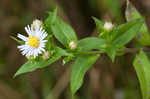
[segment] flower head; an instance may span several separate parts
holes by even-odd
[[[22,39],[24,42],[25,40],[25,44],[23,45],[18,46],[19,49],[21,50],[22,54],[28,57],[34,56],[32,57],[36,58],[39,54],[42,54],[42,52],[45,52],[45,44],[47,41],[48,40],[43,40],[46,38],[47,34],[44,30],[40,23],[38,22],[33,22],[32,26],[34,26],[34,28],[32,28],[28,25],[29,26],[25,27],[25,29],[28,35],[28,37],[24,36],[20,34],[18,34],[18,38]]]
[[[106,22],[104,25],[104,29],[109,31],[112,30],[113,26],[114,25],[110,22]]]

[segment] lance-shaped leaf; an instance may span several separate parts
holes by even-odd
[[[102,33],[104,30],[103,26],[104,24],[104,23],[95,17],[93,17],[94,22],[96,23],[96,27],[98,31],[98,33]]]
[[[9,37],[14,40],[19,44],[21,44],[21,45],[25,43],[24,41],[20,40],[19,40],[16,38],[12,36]]]
[[[143,24],[140,30],[141,35],[137,36],[137,39],[136,39],[141,45],[148,46],[150,45],[150,38],[146,24]],[[128,21],[136,19],[144,17],[142,16],[141,15],[129,1],[130,0],[127,0],[126,16],[127,21]]]
[[[44,22],[44,26],[45,30],[49,33],[51,33],[52,29],[51,31],[51,25],[54,24],[55,21],[57,16],[57,8],[55,8],[54,11],[50,12],[49,11],[49,15]]]
[[[138,34],[140,29],[144,22],[145,21],[141,18],[139,19],[137,19],[129,22],[125,24],[120,25],[113,33],[113,39],[112,44],[116,46],[123,46],[129,42],[131,40]]]
[[[81,86],[83,82],[84,76],[85,74],[91,66],[95,63],[99,56],[100,55],[96,55],[95,54],[91,55],[86,55],[77,57],[77,58],[73,66],[71,74],[71,91],[73,96],[76,92]]]
[[[30,61],[26,62],[23,66],[22,65],[16,73],[15,73],[14,77],[16,77],[16,76],[24,73],[31,72],[37,69],[46,67],[47,66],[53,63],[59,59],[62,57],[60,56],[71,56],[73,55],[66,52],[66,51],[58,47],[56,47],[56,51],[54,55],[51,57],[49,58],[51,59],[46,60],[42,60],[38,62],[34,61]]]
[[[103,0],[104,4],[106,7],[107,8],[113,13],[116,18],[116,19],[118,22],[122,22],[123,21],[123,17],[120,4],[119,4],[117,0],[104,0],[104,2]]]
[[[133,64],[135,69],[140,83],[142,95],[143,95],[143,99],[149,99],[150,97],[150,63],[148,58],[145,53],[141,50],[139,54],[135,57]]]
[[[106,41],[104,39],[93,37],[90,37],[83,39],[78,42],[78,46],[81,51],[86,51],[94,49],[98,49],[98,50],[103,48],[106,47]]]
[[[105,51],[112,61],[113,63],[115,61],[115,57],[117,53],[117,48],[114,47],[114,46],[110,46],[106,48]]]
[[[76,43],[77,39],[75,32],[72,27],[63,21],[60,17],[56,17],[55,21],[51,26],[52,31],[54,35],[57,39],[59,41],[65,46],[68,47],[68,46],[71,41],[75,41]]]

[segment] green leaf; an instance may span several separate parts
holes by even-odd
[[[72,55],[68,53],[64,50],[58,47],[56,47],[56,51],[54,55],[51,57],[49,58],[51,59],[46,60],[42,60],[38,62],[34,61],[30,61],[26,62],[23,66],[22,65],[20,69],[19,67],[19,70],[15,73],[14,77],[18,76],[19,75],[24,73],[31,72],[37,69],[46,67],[51,64],[55,62],[56,61],[62,57],[60,56],[72,56]]]
[[[77,58],[73,66],[71,74],[71,91],[73,96],[79,88],[80,88],[83,82],[83,79],[85,74],[91,66],[95,63],[99,56],[100,55],[97,55],[93,54],[95,55],[86,55],[77,57]]]
[[[44,26],[47,32],[50,33],[51,33],[51,27],[49,27],[53,24],[54,24],[55,21],[57,16],[57,8],[55,8],[54,11],[50,12],[49,11],[49,16],[47,18],[44,22]]]
[[[112,46],[111,47],[107,47],[105,50],[107,54],[110,58],[112,61],[113,62],[114,62],[116,54],[117,54],[116,51],[117,53],[116,49],[118,49]]]
[[[103,27],[104,23],[95,17],[92,17],[95,23],[96,23],[96,27],[98,31],[98,33],[102,33],[104,31]]]
[[[127,6],[125,14],[126,20],[129,21],[141,18],[143,17],[141,16],[140,13],[139,14],[135,7],[131,4],[129,0],[127,2]]]
[[[146,24],[144,23],[141,28],[140,31],[141,35],[137,36],[137,40],[141,45],[148,46],[150,45],[150,38],[148,30]]]
[[[45,21],[44,24],[45,22],[45,24],[50,26],[50,24],[54,24],[55,21],[57,16],[57,8],[55,8],[54,11],[50,12],[48,17]]]
[[[19,40],[16,38],[12,36],[9,37],[14,40],[18,43],[22,45],[22,44],[26,43],[24,41],[20,40]]]
[[[123,17],[120,4],[119,4],[117,0],[104,0],[104,2],[103,0],[104,4],[107,8],[108,9],[113,13],[116,18],[116,19],[118,22],[122,22],[123,21]]]
[[[120,25],[116,30],[114,30],[113,38],[112,43],[113,45],[118,46],[123,46],[129,42],[131,40],[138,34],[140,29],[144,22],[144,20],[142,19],[138,19],[131,21],[125,24]]]
[[[89,37],[85,38],[81,40],[78,42],[78,46],[81,51],[86,51],[94,49],[100,49],[105,48],[106,44],[106,41],[104,39],[93,37]]]
[[[139,38],[138,36],[136,40],[142,45],[145,46],[150,46],[150,37],[148,33],[149,32],[141,32],[141,34]],[[143,28],[143,27],[142,26],[142,28]]]
[[[141,50],[139,54],[135,57],[133,64],[135,69],[140,83],[142,95],[143,95],[143,99],[149,99],[150,97],[150,63],[148,58],[145,53]]]
[[[54,35],[57,39],[59,41],[65,46],[68,47],[68,46],[71,41],[75,41],[76,43],[77,39],[75,32],[72,27],[63,21],[60,17],[56,17],[56,19],[54,23],[54,24],[51,25],[52,31]]]
[[[142,45],[147,46],[149,46],[150,44],[150,38],[146,24],[144,23],[141,28],[140,31],[141,35],[138,36],[136,40]],[[136,19],[144,17],[140,15],[140,14],[130,2],[129,1],[127,6],[126,13],[126,17],[127,21],[133,20]]]
[[[47,40],[49,41],[46,43],[46,47],[48,51],[54,50],[52,49],[55,47],[53,37],[52,35],[48,35],[46,39]]]

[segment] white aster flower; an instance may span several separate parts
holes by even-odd
[[[48,40],[43,40],[46,38],[47,34],[41,26],[40,25],[42,24],[38,24],[38,21],[37,23],[35,22],[36,23],[31,24],[35,26],[34,29],[29,26],[29,24],[26,28],[25,26],[25,29],[28,35],[28,37],[24,36],[20,34],[18,34],[18,37],[24,41],[25,41],[25,44],[17,47],[21,50],[22,54],[26,56],[27,57],[31,57],[32,55],[35,59],[39,54],[42,54],[42,52],[45,52],[45,45],[47,41]]]

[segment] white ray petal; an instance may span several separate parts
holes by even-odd
[[[25,27],[25,31],[26,31],[28,35],[32,35],[31,30],[27,27],[29,26]]]
[[[17,37],[25,41],[29,40],[28,39],[26,36],[20,34],[18,34]]]

